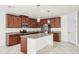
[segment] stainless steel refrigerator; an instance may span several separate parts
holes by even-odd
[[[50,24],[45,24],[41,27],[41,31],[44,33],[50,33],[51,32],[51,28]]]

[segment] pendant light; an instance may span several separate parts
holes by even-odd
[[[40,22],[40,18],[37,18],[37,22]]]
[[[50,23],[50,19],[48,19],[48,25]]]

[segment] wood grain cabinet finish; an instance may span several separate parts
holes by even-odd
[[[20,15],[21,19],[22,24],[23,23],[27,23],[28,22],[27,18],[29,17],[22,15]]]
[[[50,21],[51,27],[54,28],[60,28],[61,26],[61,24],[60,17],[56,17],[58,18],[52,18]]]
[[[44,25],[44,24],[48,24],[47,20],[48,21],[47,19],[41,19],[39,23],[38,21],[38,27],[40,27]]]
[[[7,15],[7,27],[10,28],[20,28],[21,27],[23,23],[27,23],[29,27],[34,28],[39,28],[45,24],[48,24],[48,19],[41,19],[40,22],[36,22],[38,21],[35,19],[28,18],[28,16],[21,15],[19,16],[8,14]],[[57,18],[51,18],[50,21],[51,28],[60,28],[61,26],[61,24],[60,17],[55,17]]]
[[[27,53],[27,39],[22,37],[21,38],[21,52],[26,53]]]
[[[9,28],[13,28],[14,26],[14,15],[7,14],[7,27]]]
[[[21,18],[18,16],[13,15],[9,14],[7,14],[7,27],[10,28],[16,28],[21,27]]]
[[[7,40],[7,45],[9,46],[16,45],[16,44],[20,43],[20,36],[18,35],[9,35],[9,38]]]
[[[18,16],[14,16],[14,27],[16,28],[21,27],[21,18]]]
[[[58,32],[54,32],[56,33],[53,33],[53,41],[60,42],[61,36],[62,35]]]
[[[30,24],[29,24],[31,28],[37,28],[38,26],[37,20],[35,19],[33,19],[29,18],[29,20]]]

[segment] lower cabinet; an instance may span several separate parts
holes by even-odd
[[[60,42],[61,37],[61,33],[57,32],[54,32],[53,35],[53,41]]]
[[[9,35],[9,38],[7,40],[7,45],[10,46],[20,43],[20,35]]]

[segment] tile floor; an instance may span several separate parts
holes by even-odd
[[[54,42],[54,46],[53,47],[49,45],[38,51],[37,50],[37,54],[79,54],[79,47],[73,44],[65,42],[59,42],[61,43],[57,42]],[[0,54],[22,54],[24,53],[20,52],[20,44],[17,45],[9,47],[0,47]]]

